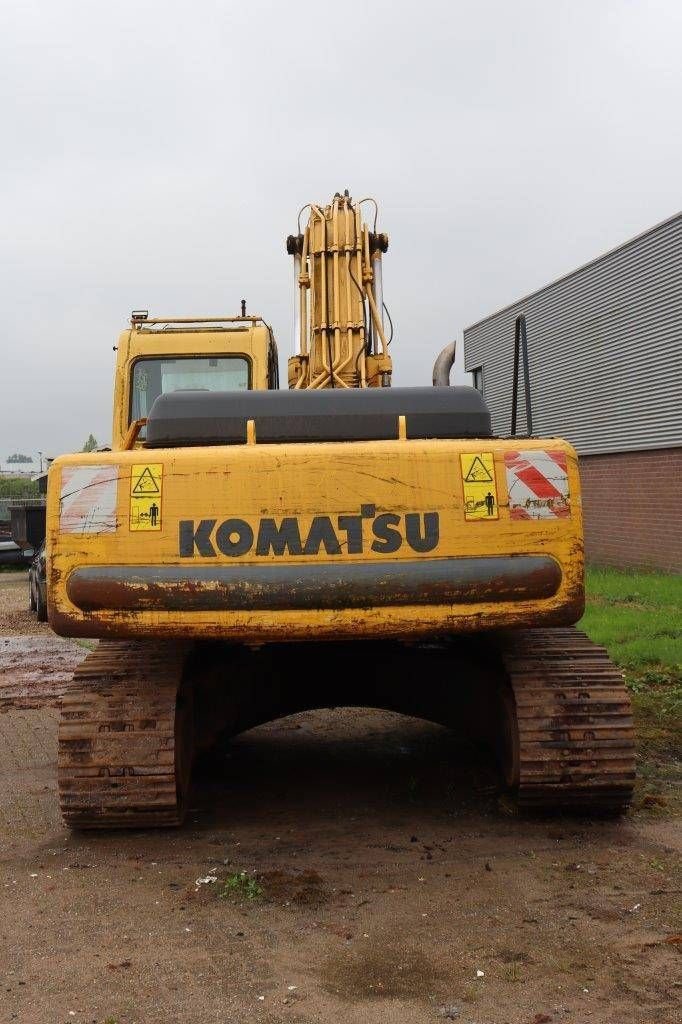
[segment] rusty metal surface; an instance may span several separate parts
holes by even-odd
[[[188,566],[115,566],[85,567],[74,570],[67,581],[69,599],[83,611],[115,610],[122,611],[192,611],[319,608],[333,609],[381,606],[518,601],[551,597],[559,588],[562,576],[559,564],[550,556],[510,556],[500,557],[432,559],[410,562],[320,563],[311,565],[288,563],[282,565]]]
[[[102,642],[75,671],[73,681],[63,696],[59,729],[58,771],[60,804],[65,823],[81,829],[155,827],[181,824],[192,750],[181,749],[188,737],[178,726],[177,701],[190,646],[181,644],[139,642]]]
[[[611,663],[605,650],[591,642],[585,634],[575,629],[532,629],[510,634],[502,643],[502,655],[514,696],[516,733],[515,765],[511,767],[521,806],[552,809],[561,806],[584,810],[621,811],[630,802],[635,779],[635,757],[634,734],[630,697],[621,672]]]

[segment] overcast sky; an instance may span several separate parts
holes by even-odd
[[[384,291],[395,325],[395,383],[428,384],[434,357],[462,328],[676,212],[682,205],[682,2],[678,0],[373,0],[308,3],[119,0],[114,4],[60,0],[0,3],[1,238],[0,460],[15,450],[55,454],[80,447],[91,430],[102,443],[110,438],[113,345],[134,307],[165,315],[234,314],[242,297],[275,326],[283,370],[291,348],[292,270],[283,245],[304,202],[326,202],[336,190],[377,197],[391,246],[384,263]]]

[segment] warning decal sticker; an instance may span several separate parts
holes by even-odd
[[[505,452],[505,464],[511,519],[539,519],[568,518],[571,514],[566,453],[562,451],[539,450]]]
[[[163,468],[162,464],[138,464],[132,466],[130,492],[130,514],[129,525],[131,531],[161,531],[161,514],[162,478]]]
[[[162,467],[158,466],[151,467],[145,466],[140,476],[136,478],[131,493],[136,496],[149,495],[153,494],[156,495],[160,494],[160,483]],[[154,476],[153,469],[158,469],[158,476]],[[135,470],[139,470],[139,467],[133,467],[133,475],[135,475]]]
[[[62,533],[84,534],[113,532],[116,528],[116,509],[118,474],[118,467],[109,465],[65,466],[61,472],[59,527]]]
[[[461,469],[464,497],[464,509],[465,519],[469,521],[478,520],[496,520],[499,516],[493,454],[489,452],[460,454]]]

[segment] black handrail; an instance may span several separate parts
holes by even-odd
[[[514,362],[512,399],[511,429],[510,434],[516,436],[518,395],[519,357],[521,352],[523,360],[525,397],[526,425],[526,433],[531,436],[533,431],[532,420],[531,397],[526,325],[525,316],[519,315],[515,323]]]

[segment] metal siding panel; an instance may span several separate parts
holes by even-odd
[[[521,312],[526,316],[535,434],[567,437],[582,455],[682,445],[682,213],[628,243],[463,331],[466,371],[484,365],[484,395],[490,406],[494,431],[507,434],[510,424],[514,321]],[[520,424],[526,423],[522,393],[519,401]]]

